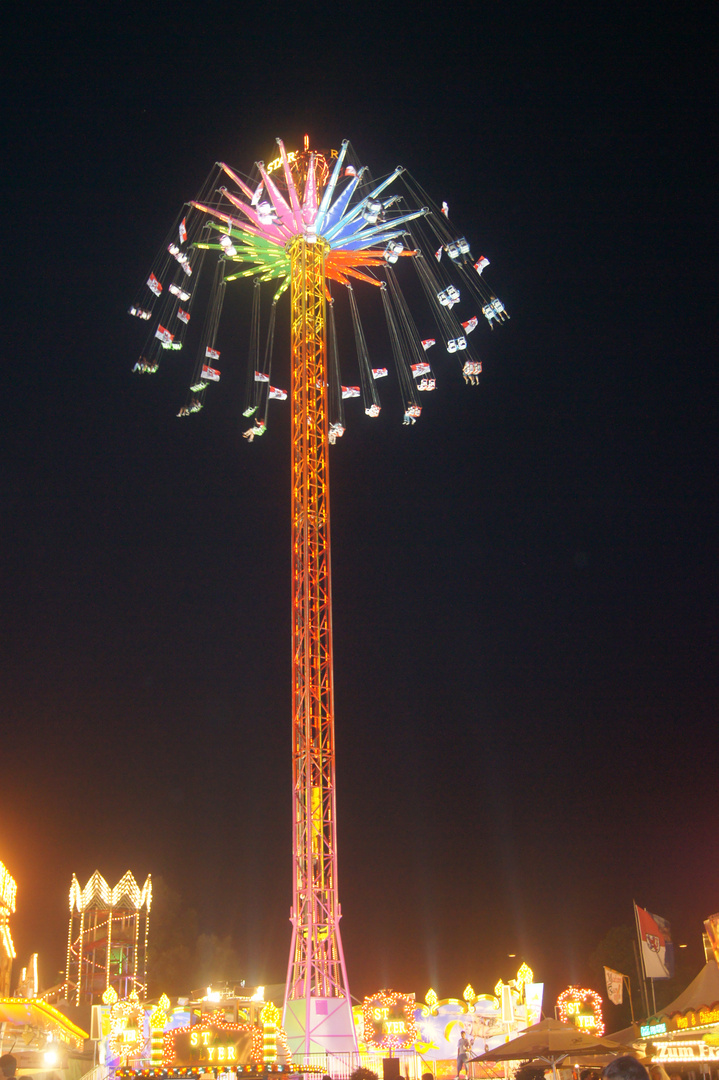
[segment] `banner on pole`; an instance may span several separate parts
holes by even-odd
[[[616,971],[605,966],[604,968],[607,992],[607,996],[612,1004],[621,1005],[623,1001],[623,997],[624,975]]]

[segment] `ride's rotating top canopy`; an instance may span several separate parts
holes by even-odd
[[[287,391],[272,385],[272,363],[277,302],[290,283],[292,254],[298,240],[324,248],[324,288],[327,304],[328,439],[332,443],[345,432],[344,399],[361,396],[367,416],[378,417],[381,407],[378,382],[389,374],[387,367],[372,365],[353,285],[359,281],[379,288],[404,409],[404,424],[414,424],[421,414],[421,393],[436,389],[436,375],[429,350],[435,345],[455,357],[466,383],[476,385],[482,366],[468,339],[483,314],[491,328],[509,317],[482,274],[490,260],[472,255],[468,240],[452,229],[446,203],[438,207],[403,167],[376,181],[358,160],[345,140],[338,151],[311,151],[306,135],[303,150],[289,153],[278,138],[279,156],[267,165],[260,161],[246,178],[224,163],[217,163],[197,198],[183,207],[129,313],[150,324],[147,340],[134,370],[143,373],[157,373],[162,358],[184,348],[203,270],[215,262],[189,393],[178,415],[187,416],[203,408],[208,386],[220,381],[218,332],[226,285],[246,277],[254,280],[244,415],[253,419],[245,435],[250,440],[266,431],[269,401],[286,399]],[[334,317],[333,285],[347,290],[361,385],[342,385]],[[433,337],[422,337],[395,270],[400,260],[411,262],[434,323]],[[272,297],[265,341],[261,349],[261,283],[271,282]],[[452,309],[468,301],[470,309],[463,321]]]

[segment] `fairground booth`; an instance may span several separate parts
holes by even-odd
[[[678,997],[660,1012],[649,1018],[640,1028],[640,1039],[634,1044],[643,1049],[653,1063],[661,1064],[669,1075],[678,1075],[688,1080],[697,1080],[701,1077],[710,1077],[719,1080],[719,967],[713,955],[697,976]]]
[[[93,1061],[87,1033],[65,1016],[55,1007],[41,1000],[17,998],[0,998],[0,1054],[10,1053],[17,1059],[17,1075],[38,1080],[77,1080],[92,1067]]]

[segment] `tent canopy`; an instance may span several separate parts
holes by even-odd
[[[716,961],[712,958],[683,992],[672,1002],[661,1010],[657,1015],[670,1016],[675,1013],[681,1013],[691,1010],[698,1010],[702,1008],[709,1008],[719,1001],[719,967]]]

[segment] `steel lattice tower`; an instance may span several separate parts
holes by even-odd
[[[289,247],[291,271],[292,524],[293,634],[293,876],[292,939],[286,986],[285,1025],[303,1030],[305,1054],[314,1049],[313,1029],[317,1029],[324,1049],[330,1037],[338,1049],[348,1049],[349,994],[339,928],[340,908],[337,892],[334,720],[328,446],[327,355],[325,324],[325,254],[330,246],[320,239],[312,243],[298,236]]]

